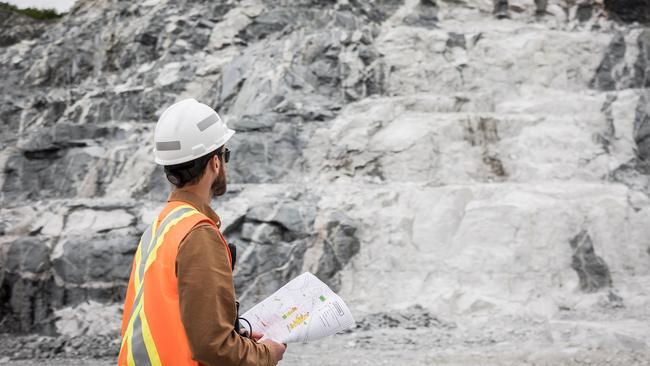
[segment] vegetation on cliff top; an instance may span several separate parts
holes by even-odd
[[[57,19],[62,17],[66,13],[59,13],[53,9],[49,9],[25,8],[19,8],[13,5],[4,2],[0,2],[0,10],[18,13],[29,17],[35,19],[40,20],[44,20]]]

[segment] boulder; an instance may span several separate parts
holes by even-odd
[[[103,234],[88,235],[75,235],[67,236],[58,243],[60,256],[52,258],[53,274],[65,284],[78,287],[100,288],[102,284],[108,284],[112,286],[106,291],[115,291],[117,298],[123,297],[114,289],[124,289],[128,281],[133,258],[138,242],[138,237],[129,235]],[[71,304],[81,299],[70,299]]]
[[[581,290],[587,292],[593,292],[603,288],[612,287],[612,281],[609,269],[607,265],[603,259],[595,254],[592,240],[586,231],[582,231],[570,240],[570,245],[574,252],[572,258],[572,262],[571,266],[575,270],[579,277]]]
[[[4,328],[9,331],[20,332],[38,331],[49,333],[53,331],[51,321],[53,296],[52,291],[54,283],[50,270],[50,244],[48,238],[36,236],[19,238],[11,242],[5,244],[6,254],[2,268],[2,283],[0,293],[0,318]]]
[[[650,24],[650,1],[646,0],[604,0],[604,7],[611,15],[611,16],[624,22],[637,22],[645,24]]]
[[[324,231],[324,236],[313,246],[320,247],[320,257],[318,258],[316,267],[312,269],[317,277],[324,281],[336,291],[340,288],[340,279],[337,275],[352,259],[360,251],[360,242],[356,232],[358,224],[343,212],[332,212],[327,216]],[[314,251],[314,247],[309,250]]]
[[[54,312],[55,322],[57,333],[64,336],[72,338],[87,336],[112,336],[119,333],[122,319],[122,312],[120,306],[116,304],[105,305],[94,301],[88,301],[75,306],[71,306],[59,309]]]

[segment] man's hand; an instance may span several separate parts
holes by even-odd
[[[272,365],[276,365],[283,357],[283,355],[286,349],[286,345],[275,342],[269,339],[259,342],[265,345],[270,349],[271,363]]]
[[[257,342],[258,341],[264,336],[262,335],[264,334],[253,331],[251,335],[250,336],[251,339]]]
[[[264,334],[253,331],[252,334],[249,334],[248,330],[242,328],[241,330],[240,328],[240,335],[251,339],[257,342],[264,336],[262,335]]]

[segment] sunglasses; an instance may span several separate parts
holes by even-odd
[[[224,162],[227,164],[230,158],[230,153],[231,151],[227,148],[223,149],[225,150],[221,150],[216,153],[217,156],[219,156],[223,155],[224,157]]]

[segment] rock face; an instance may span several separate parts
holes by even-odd
[[[0,69],[4,77],[0,107],[0,216],[0,321],[8,331],[58,333],[79,338],[105,328],[85,314],[99,310],[101,325],[117,319],[138,238],[163,205],[170,187],[151,157],[153,127],[163,109],[176,100],[192,96],[215,107],[237,134],[231,143],[230,192],[214,202],[228,240],[239,247],[235,286],[245,309],[300,272],[310,270],[337,290],[357,314],[412,313],[414,304],[424,304],[422,319],[499,317],[557,319],[565,309],[590,315],[619,308],[617,317],[635,319],[650,305],[650,204],[649,29],[613,22],[596,2],[549,2],[546,16],[535,19],[533,3],[511,2],[511,20],[493,20],[489,1],[346,1],[138,2],[80,0],[67,17],[47,29],[40,37],[0,48]]]
[[[587,292],[593,292],[605,287],[611,287],[612,281],[609,269],[607,265],[602,258],[596,255],[593,247],[593,243],[588,233],[582,230],[577,236],[570,240],[570,246],[574,251],[571,266],[578,273],[580,284],[580,289]]]
[[[0,4],[0,47],[6,47],[17,43],[23,40],[30,40],[39,36],[49,27],[51,27],[55,20],[40,20],[34,19],[16,12],[3,4]]]
[[[625,22],[637,22],[646,24],[650,24],[650,1],[646,0],[604,0],[605,9],[614,15],[614,17]]]
[[[115,209],[109,205],[99,205],[95,202],[88,206],[81,204],[68,206],[59,202],[41,203],[31,207],[21,207],[16,211],[3,209],[3,217],[20,218],[21,222],[14,225],[2,238],[2,249],[5,254],[0,257],[3,270],[3,286],[1,291],[3,319],[8,329],[24,332],[35,330],[50,334],[55,332],[53,311],[67,305],[72,306],[90,300],[95,300],[110,303],[122,300],[130,272],[132,258],[135,251],[133,242],[138,240],[136,234],[140,229],[136,227],[134,216],[130,213],[131,207]]]

